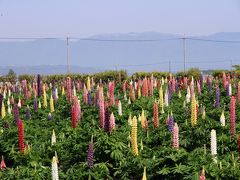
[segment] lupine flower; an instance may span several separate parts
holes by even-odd
[[[231,135],[234,136],[235,136],[236,132],[236,113],[235,108],[236,104],[235,106],[235,101],[236,101],[234,96],[231,97],[230,106],[230,121]]]
[[[27,106],[26,111],[26,118],[28,121],[31,117],[29,106]]]
[[[226,96],[230,96],[229,87],[229,83],[227,83],[226,86]]]
[[[21,106],[21,102],[20,97],[18,103],[19,104],[17,104],[20,109],[22,105]]]
[[[53,130],[51,138],[51,145],[54,146],[52,145],[56,144],[56,138],[55,131]]]
[[[115,85],[114,81],[112,82],[110,82],[109,85],[109,95],[110,101],[109,105],[112,106],[114,105],[114,100],[115,102],[114,97],[114,91]]]
[[[159,125],[158,111],[158,104],[155,100],[153,107],[154,105],[153,110],[154,122],[154,126],[156,129]]]
[[[191,123],[192,127],[196,125],[197,123],[197,113],[196,109],[197,105],[195,98],[195,97],[193,94],[191,105]]]
[[[72,93],[71,82],[71,78],[69,77],[67,77],[67,83],[66,81],[67,87],[67,98],[69,102],[72,100]],[[63,90],[64,90],[64,89],[63,88]]]
[[[135,91],[132,84],[132,80],[130,83],[129,90],[130,88],[130,97],[133,103],[135,100]]]
[[[101,100],[99,102],[99,110],[100,124],[100,128],[104,128],[105,116],[104,102],[105,101]]]
[[[201,176],[200,174],[199,180],[206,180],[204,166],[201,172]]]
[[[131,127],[132,125],[132,118],[131,113],[129,114],[128,123]]]
[[[87,98],[87,93],[88,95],[87,89],[84,83],[83,96],[83,100],[84,104],[87,104],[88,99]]]
[[[6,115],[6,111],[5,108],[4,101],[2,101],[1,113],[1,117],[3,120]]]
[[[211,91],[212,91],[212,81],[210,77],[208,77],[208,90]]]
[[[143,81],[142,92],[142,96],[146,97],[147,95],[148,97],[148,84],[146,76]]]
[[[0,163],[0,168],[2,171],[6,169],[6,163],[5,165],[4,157],[2,155],[1,165]]]
[[[53,98],[51,93],[50,102],[50,111],[51,113],[54,112],[54,103]]]
[[[147,127],[147,121],[146,117],[145,112],[146,111],[142,110],[141,119],[141,125],[143,129],[146,129]]]
[[[174,137],[172,138],[173,142],[173,147],[178,150],[179,148],[179,129],[177,123],[174,124],[172,135]]]
[[[24,126],[22,120],[19,119],[18,122],[18,139],[19,149],[22,155],[24,154]]]
[[[172,95],[172,90],[170,82],[168,84],[168,88],[167,86],[168,90],[168,102],[170,102]]]
[[[120,99],[118,102],[118,112],[119,116],[122,116],[122,105]]]
[[[232,86],[230,82],[228,89],[229,87],[229,96],[233,95],[232,94]]]
[[[224,111],[223,109],[220,119],[221,126],[225,126],[225,118]]]
[[[92,102],[91,91],[88,91],[88,104],[91,105],[92,105]]]
[[[14,104],[14,120],[17,125],[19,118],[19,114],[18,105],[16,104]]]
[[[223,84],[224,88],[226,88],[226,82],[227,84],[226,75],[224,71],[222,76]]]
[[[37,112],[38,111],[38,107],[37,100],[38,99],[34,98],[34,105],[33,103],[34,112]]]
[[[213,128],[211,131],[211,154],[214,156],[218,155],[217,154],[217,143],[216,136],[216,132]]]
[[[110,116],[110,130],[111,132],[114,128],[115,130],[115,118],[113,112],[112,112]]]
[[[88,158],[87,156],[88,162],[88,166],[91,170],[93,168],[94,162],[93,163],[94,157],[94,149],[93,138],[91,138],[91,142],[89,143],[88,154]]]
[[[132,128],[131,139],[132,151],[134,155],[134,156],[138,156],[138,152],[137,137],[137,120],[136,116],[134,116],[132,122]]]
[[[159,90],[159,102],[161,109],[164,105],[163,94],[162,84]]]
[[[168,93],[168,89],[166,87],[164,98],[164,104],[167,108],[169,104],[169,100],[168,96],[169,94]]]
[[[50,112],[48,115],[48,120],[51,120],[52,118],[52,116]]]
[[[108,107],[106,107],[105,110],[105,116],[104,129],[106,132],[110,132],[110,116]]]
[[[53,156],[52,163],[52,180],[59,180],[58,169],[57,160],[55,156]]]
[[[37,76],[37,88],[38,96],[39,98],[42,94],[42,89],[41,85],[42,85],[41,81],[41,77],[39,73]]]
[[[144,170],[142,180],[147,180],[146,169],[146,167],[144,167]]]
[[[220,107],[220,90],[218,85],[217,84],[216,91],[216,96],[215,107],[218,108]]]
[[[172,112],[171,113],[171,114],[168,120],[168,128],[170,132],[173,132],[174,122],[174,120]]]
[[[87,82],[87,90],[90,91],[91,90],[91,86],[90,77],[88,75]]]

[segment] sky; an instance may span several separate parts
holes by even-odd
[[[197,1],[191,0],[43,0],[39,1],[33,0],[0,0],[0,37],[64,37],[68,36],[75,37],[85,37],[97,34],[119,33],[138,32],[153,31],[167,33],[193,35],[207,35],[219,32],[240,32],[240,0],[201,0]]]

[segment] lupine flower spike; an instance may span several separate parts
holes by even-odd
[[[1,165],[0,163],[0,168],[2,171],[6,169],[6,163],[5,165],[4,157],[2,155]]]
[[[24,126],[22,120],[18,120],[18,139],[19,149],[22,155],[24,154]]]
[[[93,163],[94,155],[94,148],[93,139],[93,135],[91,138],[91,142],[89,143],[88,154],[88,158],[87,156],[88,162],[88,166],[91,170],[92,169],[94,164],[93,165],[94,161]]]
[[[53,156],[52,163],[52,180],[59,180],[58,169],[57,160],[55,156]]]
[[[136,116],[134,116],[132,122],[132,128],[131,139],[132,151],[134,155],[134,156],[138,156],[138,152],[137,137],[137,120]]]
[[[146,171],[146,167],[144,167],[144,170],[142,180],[147,180]]]

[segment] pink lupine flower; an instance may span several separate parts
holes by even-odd
[[[173,129],[172,133],[173,139],[172,137],[173,143],[173,147],[178,150],[179,148],[179,129],[177,123],[175,123]]]

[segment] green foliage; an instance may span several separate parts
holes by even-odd
[[[194,77],[194,79],[199,79],[199,78],[201,74],[200,69],[198,68],[191,68],[189,69],[185,72],[180,72],[176,73],[176,76],[185,77],[190,77],[188,78]]]
[[[164,78],[168,76],[170,74],[167,72],[134,72],[136,73],[132,74],[132,79],[137,79],[139,78],[144,79],[142,78],[146,77],[150,78],[153,74],[153,77],[160,79],[160,78],[164,77]]]

